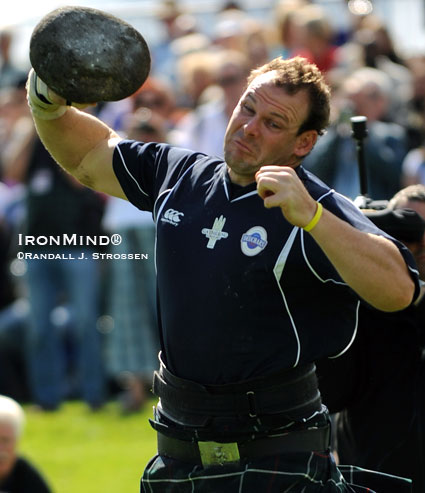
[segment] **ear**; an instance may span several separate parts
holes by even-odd
[[[294,154],[300,158],[306,156],[312,149],[317,141],[318,135],[317,131],[313,130],[308,130],[297,136],[297,138],[294,150]]]

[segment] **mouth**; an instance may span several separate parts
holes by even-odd
[[[253,153],[252,149],[239,139],[234,139],[234,141],[233,141],[237,147],[247,153],[252,154],[254,154]]]

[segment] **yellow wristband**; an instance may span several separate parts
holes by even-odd
[[[312,230],[316,225],[322,216],[323,208],[322,204],[318,202],[316,211],[312,219],[311,220],[303,229],[308,232]]]

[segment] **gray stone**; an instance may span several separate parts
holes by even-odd
[[[30,61],[37,74],[50,88],[69,101],[80,103],[91,103],[103,101],[116,101],[126,98],[139,89],[149,75],[151,60],[148,46],[142,35],[133,27],[124,21],[101,10],[83,7],[63,7],[49,13],[35,27],[30,40]]]

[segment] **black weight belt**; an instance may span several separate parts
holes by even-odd
[[[206,466],[219,465],[237,462],[241,460],[248,460],[291,452],[310,452],[314,451],[323,452],[328,450],[330,445],[330,425],[321,428],[309,429],[294,431],[284,435],[257,439],[245,442],[223,443],[214,442],[186,441],[170,437],[158,432],[158,454],[185,462]]]
[[[227,417],[244,416],[254,418],[258,416],[285,415],[294,421],[308,417],[321,410],[321,400],[317,384],[314,364],[309,364],[282,371],[273,375],[225,385],[202,385],[195,382],[179,378],[171,373],[161,361],[160,370],[154,374],[153,389],[154,394],[159,397],[164,414],[176,422],[191,425],[202,425],[207,417]]]

